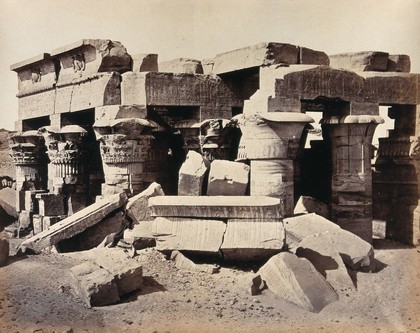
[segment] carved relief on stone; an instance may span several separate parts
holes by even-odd
[[[31,79],[32,83],[36,83],[41,81],[41,72],[40,68],[36,67],[31,70]]]
[[[84,71],[86,68],[86,64],[85,57],[83,52],[78,52],[72,56],[73,65],[73,69],[75,73]]]
[[[27,131],[25,132],[16,134],[11,137],[11,144],[10,146],[11,150],[10,154],[12,158],[15,165],[37,165],[39,161],[43,146],[44,146],[42,135],[38,135],[37,131]]]
[[[150,143],[153,138],[151,135],[141,135],[136,139],[127,139],[127,135],[121,134],[109,134],[107,135],[103,135],[100,140],[100,149],[102,160],[105,163],[110,164],[123,163],[146,162],[150,149]]]

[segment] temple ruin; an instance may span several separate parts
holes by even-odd
[[[299,46],[281,43],[263,43],[219,54],[210,59],[200,60],[183,58],[159,63],[157,54],[130,55],[122,44],[116,41],[86,39],[10,66],[18,78],[18,118],[11,144],[12,157],[16,168],[17,206],[20,227],[32,226],[35,234],[94,203],[97,198],[125,192],[128,197],[138,194],[154,182],[160,183],[166,194],[187,196],[190,191],[197,196],[226,195],[226,207],[233,205],[228,196],[268,196],[280,199],[280,212],[274,216],[258,215],[258,222],[292,216],[298,197],[310,196],[328,205],[329,218],[341,227],[371,243],[373,219],[386,221],[387,237],[415,246],[420,240],[419,172],[420,164],[418,140],[420,133],[420,75],[410,73],[410,58],[406,55],[393,55],[383,52],[364,52],[333,55]],[[235,171],[233,179],[222,179],[208,187],[180,188],[180,169],[190,151],[198,152],[210,163],[225,161],[243,163],[250,181],[235,180],[242,171]],[[380,107],[387,107],[389,117],[395,120],[394,130],[380,140],[374,165],[372,140],[375,130],[384,120],[379,114]],[[321,115],[322,137],[306,142],[314,119],[307,112],[317,112]],[[220,190],[224,182],[233,186],[231,190]]]

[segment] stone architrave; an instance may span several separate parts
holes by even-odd
[[[283,248],[285,243],[285,231],[282,222],[238,222],[227,223],[227,227],[224,236],[221,251],[225,260],[251,261],[261,261],[270,257],[275,254],[280,252]]]
[[[0,206],[4,209],[7,214],[13,217],[18,218],[18,214],[16,208],[16,199],[17,195],[16,190],[14,190],[8,187],[6,187],[0,190]]]
[[[328,55],[325,53],[320,51],[316,51],[305,47],[299,47],[299,64],[310,64],[323,65],[327,66],[331,63],[330,62]]]
[[[147,189],[136,195],[128,199],[126,207],[126,214],[136,223],[140,223],[144,221],[152,220],[151,213],[148,204],[149,199],[156,196],[163,196],[165,195],[162,188],[159,184],[154,182]]]
[[[307,259],[299,258],[295,255],[287,252],[283,252],[273,257],[257,272],[266,283],[270,290],[288,301],[306,310],[318,313],[329,304],[338,300],[338,296],[332,288],[323,277]]]
[[[389,54],[384,52],[366,51],[365,52],[347,53],[338,54],[329,56],[330,60],[330,66],[332,67],[341,68],[357,72],[360,71],[386,71],[388,67],[388,58]]]
[[[156,248],[161,251],[171,251],[175,250],[195,252],[211,254],[219,254],[219,250],[222,244],[224,234],[226,229],[226,225],[222,220],[192,218],[158,217],[153,221],[151,230],[152,234],[156,239]]]
[[[117,285],[113,274],[91,261],[87,261],[70,269],[72,278],[71,284],[72,290],[88,307],[103,306],[118,303],[120,299]]]
[[[305,237],[299,244],[296,250],[296,256],[305,258],[311,262],[315,267],[326,279],[329,284],[334,288],[337,293],[340,290],[353,289],[354,285],[353,282],[348,274],[346,267],[335,244],[341,240],[333,240],[331,233],[327,231],[321,233]]]
[[[208,196],[239,196],[245,194],[248,184],[250,167],[244,163],[221,160],[215,160],[211,163],[210,170],[207,191]]]
[[[197,152],[190,150],[187,155],[185,161],[182,165],[179,171],[178,188],[178,195],[185,196],[198,196],[203,194],[203,185],[204,179],[210,167],[210,162]]]
[[[109,197],[100,199],[95,203],[85,208],[74,214],[55,224],[48,229],[24,241],[20,246],[23,251],[29,249],[35,252],[39,252],[44,248],[56,245],[59,241],[70,238],[82,232],[88,228],[98,223],[106,217],[110,213],[124,205],[127,201],[127,197],[125,193],[121,193]]]
[[[389,72],[405,72],[409,73],[411,68],[411,63],[409,55],[399,54],[397,55],[389,55],[387,70]]]
[[[159,68],[159,72],[181,73],[198,74],[203,74],[203,68],[200,60],[185,58],[178,58],[180,59],[175,59],[167,61],[160,62],[158,66]]]
[[[201,217],[222,219],[237,218],[259,218],[264,219],[281,218],[281,208],[279,199],[265,196],[255,196],[253,197],[241,196],[157,196],[149,199],[149,206],[153,216],[182,217]]]
[[[203,272],[211,274],[213,274],[217,273],[220,269],[220,267],[215,265],[205,264],[197,264],[193,262],[193,261],[189,259],[180,252],[178,251],[173,251],[170,258],[174,261],[177,268],[181,270],[189,271],[194,272]]]

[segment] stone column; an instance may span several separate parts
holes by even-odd
[[[94,124],[94,128],[97,138],[100,142],[100,151],[104,170],[105,182],[102,187],[102,195],[111,194],[125,191],[130,195],[134,195],[141,192],[151,183],[157,180],[157,166],[158,162],[151,149],[154,138],[150,133],[154,125],[145,119],[135,118],[123,118],[125,119],[107,120],[98,121]]]
[[[251,196],[264,195],[280,198],[282,203],[283,216],[292,216],[294,208],[294,160],[296,159],[300,146],[302,133],[306,124],[313,122],[312,118],[305,114],[290,112],[273,112],[247,117],[237,118],[242,133],[238,153],[238,160],[249,159],[251,168],[251,179],[250,192]]]
[[[371,167],[372,149],[372,138],[376,128],[379,123],[383,123],[383,119],[379,116],[363,115],[349,115],[338,117],[336,116],[324,117],[321,121],[324,139],[330,143],[331,147],[332,168],[331,185],[331,217],[334,222],[344,229],[352,232],[368,242],[372,242],[372,171]]]

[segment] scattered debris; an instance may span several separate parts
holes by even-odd
[[[170,259],[174,261],[177,268],[181,270],[184,270],[194,272],[203,272],[207,273],[212,274],[218,273],[220,270],[220,266],[213,265],[207,264],[197,264],[193,262],[193,261],[189,259],[179,251],[172,251]]]

